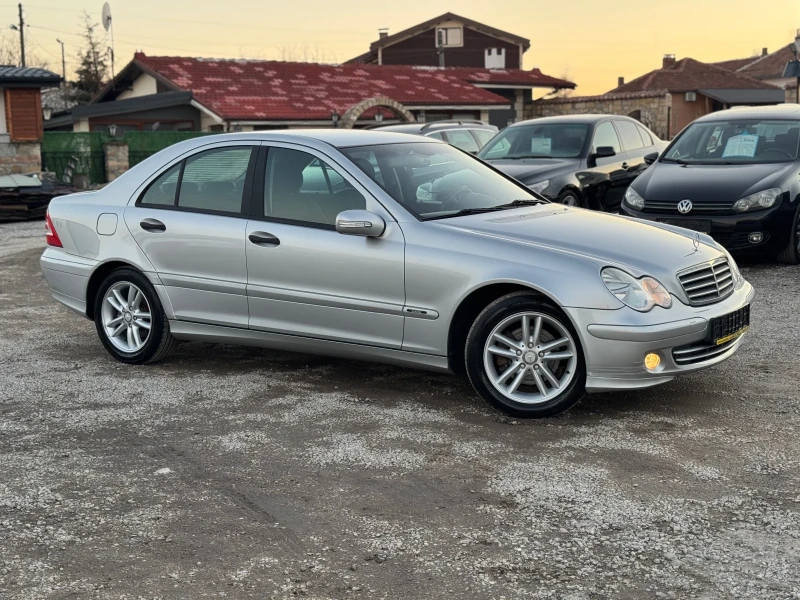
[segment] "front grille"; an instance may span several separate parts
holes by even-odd
[[[733,276],[727,258],[723,258],[695,266],[678,273],[677,277],[686,295],[690,305],[697,306],[715,303],[729,296],[734,290]]]
[[[675,348],[672,352],[673,360],[677,366],[695,364],[710,360],[724,353],[737,343],[740,337],[738,337],[718,345],[711,342],[705,341],[698,342],[688,345]]]
[[[733,203],[729,202],[705,202],[703,203],[694,203],[691,210],[687,215],[718,215],[731,214]],[[644,212],[658,213],[663,214],[680,214],[677,208],[679,201],[668,201],[646,200],[643,208]]]

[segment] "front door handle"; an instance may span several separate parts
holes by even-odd
[[[627,162],[623,162],[621,166],[621,167],[623,170],[627,170],[629,168],[629,164]]]
[[[147,218],[140,221],[140,226],[143,230],[147,231],[156,232],[162,232],[166,231],[166,227],[164,223],[156,219],[151,218]]]
[[[248,236],[250,241],[254,244],[264,246],[269,246],[271,247],[280,245],[280,240],[275,236],[271,234],[266,232],[257,231],[252,233]]]

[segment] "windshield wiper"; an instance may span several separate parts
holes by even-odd
[[[453,213],[428,217],[424,220],[432,220],[471,215],[510,209],[522,206],[545,204],[551,203],[547,200],[533,199],[519,199],[508,203],[499,205],[492,207],[485,207],[465,208]]]
[[[508,156],[504,158],[515,160],[516,159],[554,159],[555,157],[548,155],[538,155],[530,154],[528,155],[524,155]]]
[[[517,199],[510,202],[506,204],[499,205],[493,208],[511,208],[521,206],[534,205],[543,204],[547,204],[551,203],[548,200],[535,198],[528,199]]]
[[[667,158],[662,158],[661,160],[662,162],[666,162],[675,163],[681,165],[685,165],[694,164],[683,159],[677,158],[679,159]]]

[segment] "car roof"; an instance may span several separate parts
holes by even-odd
[[[340,148],[359,146],[392,144],[397,143],[444,143],[434,139],[394,132],[369,130],[339,129],[330,128],[328,129],[301,129],[274,131],[264,131],[229,133],[207,136],[201,136],[179,143],[181,147],[188,149],[218,142],[235,141],[291,142],[312,146],[317,146],[321,143]]]
[[[796,104],[781,104],[769,106],[742,106],[711,113],[698,118],[695,122],[703,122],[725,120],[779,119],[796,120],[800,120],[800,105]]]
[[[638,123],[636,120],[626,116],[610,114],[572,114],[538,118],[517,122],[508,127],[515,127],[529,125],[534,123],[538,124],[557,123],[586,124],[594,124],[600,121],[612,118],[622,120],[627,120]]]
[[[426,133],[429,132],[451,129],[482,129],[493,132],[497,132],[497,127],[486,123],[475,120],[448,120],[425,123],[407,123],[381,126],[372,128],[371,131],[388,131],[412,133],[419,134],[424,128]]]

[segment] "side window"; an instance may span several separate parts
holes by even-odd
[[[160,176],[150,185],[140,199],[139,204],[158,206],[174,206],[180,169],[182,163],[178,163]]]
[[[511,148],[511,143],[508,138],[511,137],[515,138],[519,137],[512,134],[509,134],[496,140],[489,149],[484,158],[489,159],[497,159],[505,157],[509,152]]]
[[[638,132],[637,127],[634,123],[622,120],[614,122],[622,139],[625,150],[629,151],[641,149],[643,145],[641,137]]]
[[[479,148],[476,141],[472,136],[468,130],[448,130],[445,134],[449,143],[454,146],[465,151],[473,153],[477,152]]]
[[[433,133],[429,134],[425,137],[428,137],[442,141],[446,140],[441,132],[435,132]]]
[[[486,145],[486,144],[495,134],[494,132],[486,130],[482,130],[477,129],[471,131],[476,137],[481,148]]]
[[[644,144],[644,146],[648,147],[654,145],[654,141],[651,135],[648,130],[641,126],[637,126],[641,137]]]
[[[617,154],[621,151],[620,143],[614,127],[610,121],[606,121],[597,126],[595,130],[592,145],[594,150],[600,147],[609,146],[613,148]]]
[[[337,214],[345,210],[366,208],[366,198],[328,164],[305,152],[282,148],[269,148],[266,169],[264,201],[264,216],[301,223],[326,226],[333,228]]]
[[[231,213],[241,213],[245,179],[252,152],[251,147],[230,147],[205,151],[187,159],[183,171],[178,198],[179,207]]]

